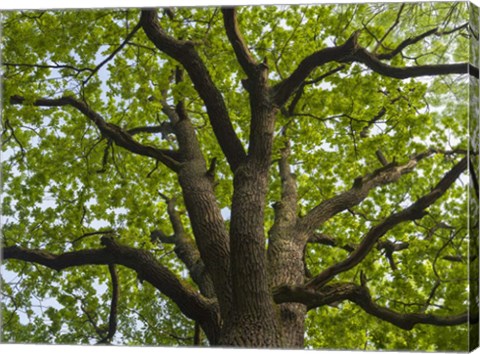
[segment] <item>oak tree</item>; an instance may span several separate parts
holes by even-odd
[[[2,289],[3,341],[13,342],[214,345],[247,347],[468,350],[469,321],[479,322],[474,302],[478,285],[468,279],[469,264],[477,260],[475,220],[468,221],[468,192],[474,213],[479,191],[474,174],[478,153],[469,140],[468,119],[479,112],[469,108],[469,93],[478,95],[476,58],[477,24],[468,20],[477,10],[462,2],[322,5],[221,8],[111,9],[84,11],[16,11],[3,13],[2,62],[3,98],[3,242]]]

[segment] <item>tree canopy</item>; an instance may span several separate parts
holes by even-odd
[[[478,215],[477,149],[468,136],[477,131],[478,99],[478,36],[478,9],[463,2],[442,2],[212,8],[120,9],[4,12],[1,46],[3,103],[2,160],[3,187],[2,340],[6,342],[147,345],[218,345],[355,349],[468,350],[469,322],[478,323],[478,311],[473,300],[478,294],[478,282],[469,281],[469,271],[478,278],[478,221],[469,215]]]

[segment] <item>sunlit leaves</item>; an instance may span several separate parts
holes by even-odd
[[[191,283],[183,265],[175,257],[172,245],[152,244],[148,235],[155,227],[172,234],[164,200],[159,193],[178,198],[177,207],[188,233],[192,232],[175,175],[151,159],[134,155],[110,142],[87,118],[72,108],[40,108],[32,105],[35,98],[71,95],[80,98],[108,122],[126,129],[160,125],[169,119],[161,110],[182,101],[196,131],[207,165],[216,158],[215,192],[227,224],[233,190],[232,175],[211,128],[205,107],[187,75],[178,83],[174,74],[179,63],[156,50],[141,30],[110,60],[99,67],[119,46],[138,22],[139,10],[12,12],[4,16],[2,48],[4,96],[24,95],[26,105],[4,107],[3,184],[3,243],[60,252],[100,247],[99,239],[106,233],[127,245],[150,250],[160,262]],[[375,152],[381,151],[388,162],[405,163],[414,155],[432,148],[440,150],[466,149],[468,101],[465,75],[402,81],[380,76],[361,64],[329,63],[314,70],[301,89],[303,93],[293,108],[293,97],[277,114],[273,155],[276,162],[288,140],[292,151],[289,161],[298,183],[299,215],[304,216],[314,205],[352,187],[355,178],[368,175],[382,166]],[[404,49],[387,63],[395,67],[467,61],[467,53],[465,3],[377,4],[245,7],[238,10],[239,27],[255,60],[268,64],[271,86],[288,76],[305,57],[320,49],[343,44],[355,30],[361,30],[359,43],[375,54],[389,53],[407,38],[438,28],[436,33]],[[425,311],[444,315],[463,311],[467,297],[466,176],[462,177],[419,221],[399,224],[381,239],[408,244],[408,248],[393,253],[394,270],[384,249],[375,247],[359,266],[339,275],[334,281],[358,282],[362,270],[378,303],[402,313]],[[108,320],[111,285],[106,267],[94,266],[57,272],[28,264],[10,262],[4,266],[8,277],[4,291],[8,300],[2,305],[4,340],[19,342],[96,343]],[[354,304],[345,302],[335,307],[323,307],[310,313],[307,322],[306,345],[315,348],[374,349],[465,350],[466,325],[448,329],[421,325],[407,332],[368,316]],[[246,148],[249,143],[250,102],[242,81],[246,77],[226,36],[219,8],[159,10],[159,22],[169,35],[192,43],[224,98],[235,131]],[[318,231],[335,238],[339,246],[355,247],[373,226],[427,194],[458,159],[458,155],[438,153],[422,160],[415,169],[397,182],[373,190],[361,204],[328,220]],[[120,267],[119,331],[114,340],[114,344],[192,345],[193,324],[180,314],[178,308],[129,270]],[[349,256],[348,249],[321,245],[308,245],[305,259],[313,275]],[[273,223],[273,205],[280,197],[280,178],[276,163],[272,164],[264,228],[266,235]],[[135,134],[138,142],[164,149],[178,149],[173,134]],[[44,311],[39,311],[36,298],[47,301]],[[317,79],[342,65],[339,72]]]

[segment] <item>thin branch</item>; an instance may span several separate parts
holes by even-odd
[[[288,108],[287,112],[288,112],[287,116],[291,116],[295,113],[295,108],[304,92],[304,88],[308,85],[313,85],[321,81],[327,77],[332,75],[344,69],[346,65],[341,65],[323,74],[316,78],[311,80],[307,80],[298,88],[294,97]]]
[[[168,336],[176,340],[178,344],[183,344],[187,345],[189,344],[184,342],[188,341],[192,340],[192,337],[183,337],[179,336],[174,333],[169,333],[162,330],[158,327],[157,323],[153,323],[141,313],[138,311],[134,309],[130,309],[131,312],[138,316],[138,317],[142,322],[148,326],[149,330],[150,331],[154,333],[158,336]]]
[[[337,240],[330,236],[320,233],[316,233],[308,239],[308,243],[312,243],[325,245],[333,247],[341,248],[350,253],[354,252],[358,245],[354,244],[339,244]],[[379,241],[377,244],[377,249],[384,250],[386,256],[391,266],[392,270],[396,270],[396,266],[393,257],[393,252],[399,251],[409,248],[409,242],[403,242],[395,243],[391,241],[387,240],[385,241]]]
[[[364,138],[368,137],[368,133],[371,126],[380,120],[386,113],[387,112],[385,107],[382,107],[376,115],[370,120],[369,120],[367,125],[363,127],[363,128],[360,133],[360,137]]]
[[[456,281],[459,279],[442,279],[438,271],[437,266],[437,262],[441,254],[449,245],[453,243],[453,241],[456,237],[461,231],[462,230],[461,228],[457,230],[451,229],[449,238],[447,240],[438,250],[432,263],[432,268],[434,273],[438,280],[445,282]]]
[[[435,294],[441,283],[440,280],[437,279],[435,282],[434,286],[433,286],[427,299],[423,307],[423,311],[427,310],[427,308],[431,305],[431,301],[432,301],[435,295]]]
[[[160,162],[156,161],[155,164],[154,168],[146,175],[146,178],[150,178],[153,173],[158,169],[159,163]]]
[[[115,232],[112,228],[108,230],[97,231],[85,233],[71,241],[72,244],[74,244],[87,237],[99,235],[110,235],[114,233]]]
[[[71,65],[65,64],[57,64],[53,65],[43,64],[37,64],[19,63],[15,63],[3,62],[2,65],[8,67],[28,67],[35,68],[56,69],[69,69],[79,73],[86,71],[94,72],[92,71],[95,69],[87,68],[77,68]]]
[[[388,165],[388,161],[385,157],[381,150],[379,149],[377,149],[375,153],[377,157],[377,158],[382,165],[382,166],[386,166]]]
[[[5,121],[5,127],[9,129],[12,137],[14,138],[15,142],[19,145],[21,153],[22,159],[25,157],[26,153],[26,152],[23,145],[19,140],[16,135],[12,126],[11,125],[9,120],[7,118]]]
[[[318,83],[328,77],[344,69],[346,66],[342,64],[331,70],[311,80],[307,80],[303,83],[306,85],[313,85]]]
[[[441,55],[433,52],[425,52],[422,54],[412,58],[404,54],[402,51],[404,49],[408,46],[416,43],[428,36],[434,35],[438,37],[450,34],[468,27],[468,23],[466,23],[453,29],[448,31],[439,31],[438,27],[431,30],[425,32],[417,36],[412,38],[408,38],[402,42],[393,50],[387,53],[376,55],[379,60],[390,60],[395,56],[399,54],[406,59],[415,60],[415,62],[418,66],[418,59],[425,56],[431,55],[436,56],[439,60],[445,55],[445,50]],[[478,68],[471,67],[470,71],[477,69],[476,70],[478,76]],[[453,41],[453,39],[450,39],[449,43]]]
[[[383,250],[392,270],[393,271],[397,270],[397,268],[393,255],[394,252],[406,249],[410,246],[408,242],[404,242],[396,243],[389,240],[385,240],[387,241],[378,241],[377,245],[377,249],[382,250]]]
[[[106,58],[94,68],[89,76],[84,80],[83,81],[83,85],[86,85],[91,78],[107,63],[120,51],[122,50],[124,46],[125,46],[141,27],[141,23],[139,22],[126,37],[122,43]]]
[[[127,131],[130,135],[133,135],[141,133],[165,133],[166,128],[165,127],[163,124],[162,125],[154,126],[147,126],[132,128]]]
[[[2,326],[3,328],[7,328],[17,312],[20,306],[17,303],[17,302],[14,297],[2,291],[0,294],[3,299],[2,304],[6,305],[5,306],[5,310],[8,311],[7,304],[8,303],[4,300],[6,296],[13,304],[13,309],[10,314],[10,315],[6,321],[5,318],[5,311],[3,314],[2,322]],[[2,286],[5,288],[5,285]]]
[[[463,29],[468,29],[469,27],[469,22],[467,22],[463,24],[452,29],[451,30],[438,32],[437,35],[448,35]]]
[[[175,235],[169,236],[166,235],[162,230],[156,229],[150,233],[150,239],[152,243],[159,241],[166,244],[175,244],[176,239]]]
[[[154,47],[149,47],[144,45],[129,41],[127,44],[135,47],[140,48],[151,51],[151,52],[156,53],[157,49]]]
[[[313,234],[308,240],[308,243],[312,243],[336,247],[346,250],[348,252],[353,252],[355,249],[354,245],[347,244],[343,245],[340,245],[335,238],[332,237],[324,234],[318,233]]]
[[[289,36],[285,39],[283,44],[276,53],[279,53],[275,56],[274,63],[277,73],[282,80],[284,79],[284,78],[279,66],[280,61],[283,59],[283,55],[286,49],[290,47],[292,40],[296,35],[299,28],[303,26],[303,21],[305,17],[305,13],[302,13],[300,20],[297,23],[294,27]],[[271,32],[274,32],[274,28],[272,28]]]
[[[166,236],[161,230],[155,230],[151,235],[155,235],[160,240],[165,243],[171,243],[175,244],[175,253],[178,257],[186,266],[190,273],[192,280],[198,285],[202,295],[210,298],[215,296],[212,280],[210,274],[206,271],[204,262],[202,260],[199,252],[194,242],[186,233],[181,220],[180,215],[176,210],[175,207],[176,198],[169,198],[163,194],[159,193],[162,198],[167,202],[167,210],[174,232],[174,236]]]
[[[403,3],[400,7],[395,20],[391,27],[388,29],[379,41],[373,51],[375,53],[382,44],[383,46],[383,42],[395,27],[399,24],[400,18],[404,8],[405,4]]]
[[[105,173],[107,169],[109,151],[112,146],[112,141],[111,139],[107,139],[107,143],[104,149],[104,151],[102,161],[102,168],[96,171],[98,173]]]
[[[101,338],[103,338],[104,334],[104,333],[101,328],[97,326],[96,320],[95,320],[87,309],[85,305],[84,300],[80,298],[77,299],[81,302],[80,308],[86,316],[87,318],[87,322],[90,323],[97,335]]]
[[[167,203],[167,210],[174,232],[177,236],[178,237],[183,237],[185,234],[185,230],[182,223],[180,216],[180,214],[176,211],[175,206],[176,202],[176,198],[175,197],[173,198],[169,198],[165,199]]]
[[[434,35],[438,36],[443,35],[447,35],[467,27],[469,23],[467,23],[453,29],[449,31],[439,32],[437,27],[423,33],[414,37],[410,37],[401,42],[396,48],[389,52],[376,55],[379,60],[389,60],[399,54],[407,47],[420,41],[429,36]]]

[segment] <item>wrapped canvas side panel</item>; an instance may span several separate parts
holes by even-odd
[[[470,108],[469,112],[470,132],[470,175],[471,179],[470,184],[469,206],[470,220],[470,247],[469,251],[470,269],[470,306],[469,310],[470,314],[469,348],[470,352],[479,346],[478,304],[479,294],[479,264],[478,260],[479,248],[479,153],[479,117],[480,113],[479,106],[479,80],[474,75],[470,75]],[[478,68],[479,66],[479,8],[473,4],[470,4],[470,64]]]

